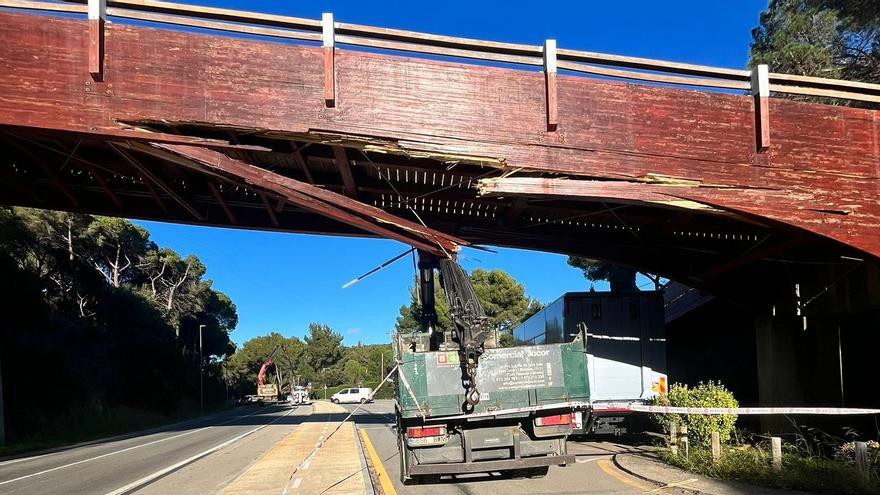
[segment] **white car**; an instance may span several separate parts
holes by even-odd
[[[338,404],[341,403],[362,403],[373,402],[372,396],[373,390],[372,388],[349,388],[347,389],[342,389],[330,398],[331,402]]]

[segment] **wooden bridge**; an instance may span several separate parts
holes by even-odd
[[[854,263],[875,263],[880,255],[880,114],[868,107],[880,104],[880,85],[771,73],[763,66],[750,70],[724,69],[562,49],[551,39],[541,46],[481,41],[335,22],[331,14],[315,20],[142,0],[76,2],[0,1],[0,138],[6,151],[0,161],[0,203],[186,223],[284,231],[389,237],[439,254],[469,243],[517,247],[595,257],[632,265],[694,285],[721,290],[787,263],[828,267],[817,280],[832,280]],[[858,103],[854,106],[807,103],[776,97],[785,93]]]

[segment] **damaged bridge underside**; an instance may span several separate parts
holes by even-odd
[[[424,249],[451,250],[468,243],[549,251],[621,262],[748,303],[778,304],[779,288],[755,286],[750,280],[770,276],[791,282],[812,279],[817,291],[833,280],[863,266],[870,273],[880,255],[880,117],[877,111],[769,98],[772,142],[765,151],[756,146],[756,98],[739,94],[638,85],[566,75],[554,81],[554,124],[548,125],[547,73],[333,49],[332,102],[327,99],[326,48],[245,37],[109,23],[104,28],[101,78],[89,72],[89,27],[84,19],[0,10],[0,203],[183,223],[319,234],[390,237]],[[797,281],[803,266],[814,274]]]

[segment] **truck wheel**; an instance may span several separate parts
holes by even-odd
[[[331,402],[335,404],[338,404],[339,403],[338,399],[331,399]]]
[[[367,399],[365,398],[361,398],[360,401],[361,404],[363,404],[367,403]]]

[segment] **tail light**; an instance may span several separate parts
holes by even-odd
[[[535,418],[535,426],[548,426],[571,425],[573,424],[573,419],[572,414],[568,413],[566,414],[542,417]]]
[[[442,436],[447,434],[447,428],[444,426],[438,426],[434,427],[407,427],[406,434],[408,438],[421,438]]]

